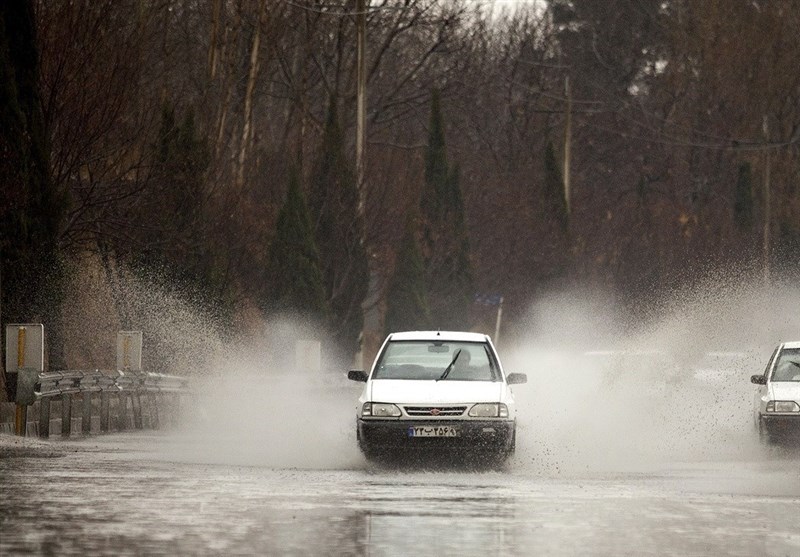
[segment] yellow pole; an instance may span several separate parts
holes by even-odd
[[[26,435],[27,417],[27,405],[17,403],[15,415],[15,435],[24,437]],[[17,354],[17,377],[19,378],[20,372],[25,365],[25,357],[26,331],[25,327],[19,327],[18,331]]]
[[[17,436],[26,437],[27,415],[27,406],[23,404],[16,404],[15,423],[15,433]]]
[[[17,353],[17,367],[18,371],[25,367],[25,356],[26,334],[26,327],[19,327],[18,332]]]

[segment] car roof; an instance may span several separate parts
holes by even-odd
[[[785,342],[783,346],[783,348],[796,349],[800,348],[800,341],[793,341],[791,342]]]
[[[420,340],[427,341],[435,341],[439,340],[444,341],[481,342],[487,342],[489,339],[488,335],[472,332],[442,331],[408,331],[404,332],[397,332],[389,334],[389,340],[398,341]]]

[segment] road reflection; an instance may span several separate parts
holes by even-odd
[[[516,501],[506,493],[496,493],[503,488],[496,485],[473,482],[454,483],[441,473],[439,477],[421,478],[416,476],[396,482],[372,481],[365,482],[371,494],[362,502],[367,509],[355,510],[349,518],[362,532],[357,538],[364,541],[359,553],[366,555],[386,555],[394,553],[401,547],[405,553],[460,554],[493,554],[506,554],[514,545],[511,527],[515,518]]]
[[[253,466],[175,462],[156,448],[165,440],[154,435],[140,438],[100,438],[78,442],[52,442],[0,452],[0,554],[231,555],[531,555],[652,555],[675,554],[710,555],[800,555],[800,477],[796,453],[775,450],[749,461],[677,463],[658,471],[593,473],[578,475],[535,473],[523,466],[502,471],[388,469],[361,464],[349,469],[329,470],[276,469]]]

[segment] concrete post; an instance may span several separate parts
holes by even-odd
[[[71,433],[72,404],[72,396],[69,394],[61,394],[62,412],[62,423],[61,432],[63,437],[69,437]]]
[[[83,398],[82,413],[82,433],[86,435],[91,433],[92,405],[92,392],[87,391],[82,394]]]

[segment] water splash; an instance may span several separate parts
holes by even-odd
[[[604,470],[621,471],[651,471],[669,463],[703,460],[751,458],[763,454],[753,430],[751,374],[761,373],[769,355],[779,341],[800,337],[800,292],[796,288],[742,283],[719,274],[674,296],[660,313],[651,314],[646,322],[625,322],[612,304],[602,304],[603,296],[566,294],[549,297],[531,307],[527,335],[518,338],[503,353],[506,368],[528,372],[529,384],[515,389],[519,410],[518,453],[513,464],[518,469],[551,473]]]

